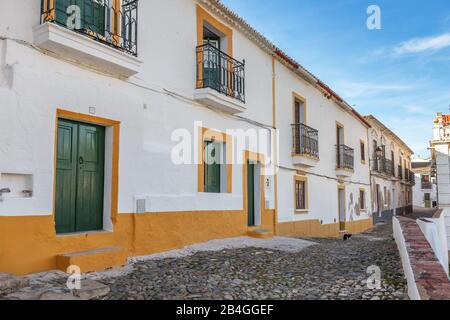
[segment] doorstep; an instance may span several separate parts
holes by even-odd
[[[81,269],[81,273],[93,272],[97,272],[116,267],[120,267],[126,265],[128,256],[128,252],[125,248],[119,247],[111,247],[107,248],[62,254],[57,255],[56,260],[58,269],[64,272],[71,266],[77,266]]]
[[[263,239],[268,239],[273,238],[274,235],[272,231],[268,230],[261,229],[259,230],[253,230],[248,232],[247,235],[252,238]]]

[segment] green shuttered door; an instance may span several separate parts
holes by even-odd
[[[105,129],[101,127],[64,120],[59,120],[58,127],[56,182],[56,203],[55,220],[57,233],[65,233],[101,230],[103,226],[103,206]]]

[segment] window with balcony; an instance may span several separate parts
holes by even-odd
[[[294,120],[292,126],[293,148],[292,152],[294,156],[306,156],[317,159],[319,158],[319,134],[317,130],[306,125],[306,99],[295,94],[293,94],[293,109]]]
[[[42,0],[41,19],[41,23],[45,23],[50,22],[73,31],[79,33],[104,44],[110,46],[134,56],[137,56],[137,20],[138,0]]]
[[[194,99],[209,106],[217,108],[229,113],[239,113],[245,111],[245,61],[239,61],[233,57],[233,30],[198,5],[197,8],[197,36],[196,59],[196,82]]]
[[[336,168],[340,170],[345,170],[354,171],[354,149],[351,148],[344,144],[344,128],[341,124],[337,124],[336,129],[337,142],[336,149]]]

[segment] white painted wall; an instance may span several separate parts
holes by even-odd
[[[403,234],[399,220],[395,216],[393,219],[393,235],[399,250],[405,276],[407,280],[407,286],[409,298],[412,300],[421,300],[418,288],[416,283],[409,256],[407,251],[405,239]]]
[[[260,127],[211,110],[188,100],[194,96],[196,61],[195,57],[196,37],[196,20],[195,1],[177,0],[165,1],[153,0],[139,1],[139,58],[144,61],[139,74],[126,81],[105,76],[40,52],[27,45],[33,41],[32,30],[39,22],[39,1],[20,0],[9,3],[8,10],[0,11],[0,35],[24,41],[0,40],[0,98],[1,104],[0,127],[0,172],[28,173],[33,175],[33,197],[29,199],[7,199],[0,203],[0,216],[49,215],[53,207],[55,120],[57,108],[88,114],[90,107],[95,107],[97,116],[121,121],[119,185],[119,213],[134,212],[136,195],[149,198],[148,212],[207,210],[241,210],[243,206],[243,188],[242,165],[233,166],[233,194],[203,194],[197,192],[197,165],[176,165],[171,162],[171,149],[177,143],[171,142],[171,134],[175,129],[184,128],[195,136],[194,122],[201,121],[205,127],[224,131],[228,129],[260,129]],[[239,60],[246,59],[246,110],[241,116],[268,125],[272,124],[271,58],[239,32],[234,30],[234,57]],[[267,208],[274,208],[273,178],[269,177],[271,182],[266,190]],[[164,93],[163,88],[181,95],[186,99]],[[236,151],[237,158],[242,159],[243,153],[242,149]],[[264,152],[250,145],[250,151]],[[10,12],[22,12],[13,18]],[[268,160],[272,156],[266,152]]]
[[[425,194],[429,193],[430,194],[431,202],[431,206],[433,202],[433,201],[437,201],[437,191],[436,184],[432,182],[432,189],[422,189],[421,180],[421,174],[415,174],[416,180],[416,184],[413,189],[413,202],[414,206],[418,207],[425,208]]]
[[[445,211],[439,218],[429,218],[422,220],[416,220],[421,229],[425,237],[429,243],[433,250],[436,256],[446,272],[447,276],[449,273],[449,254],[447,242],[447,236],[445,222]]]
[[[373,211],[377,210],[376,194],[377,196],[376,186],[378,183],[380,192],[380,211],[394,210],[413,204],[406,202],[405,195],[409,188],[405,184],[400,182],[399,179],[387,178],[372,170],[372,207]],[[373,169],[374,162],[373,161],[374,157],[375,143],[376,140],[378,147],[385,145],[385,158],[393,161],[395,176],[398,177],[398,167],[401,158],[407,162],[406,168],[411,169],[411,152],[390,135],[386,134],[375,122],[371,121],[372,127],[369,131],[369,140],[368,147],[371,169]],[[384,190],[385,186],[387,190],[387,201],[384,196]],[[394,153],[394,157],[392,160],[392,150]],[[389,192],[390,194],[390,203],[389,200]],[[401,164],[403,167],[403,160]]]
[[[369,171],[368,163],[362,164],[360,160],[360,140],[367,141],[367,131],[365,126],[351,114],[345,111],[333,101],[328,99],[317,89],[298,77],[279,63],[276,63],[276,71],[277,89],[276,93],[277,117],[277,126],[280,132],[279,147],[280,170],[278,180],[278,214],[280,222],[312,220],[319,219],[324,225],[339,222],[338,205],[338,183],[336,173],[336,121],[345,126],[344,143],[355,150],[355,173],[349,178],[345,179],[346,193],[346,209],[347,221],[361,220],[369,218],[371,214],[371,209],[368,205],[366,212],[359,212],[356,208],[359,200],[359,188],[366,188],[366,205],[371,203]],[[307,107],[306,124],[319,131],[319,146],[320,160],[315,167],[307,169],[294,166],[292,159],[292,136],[291,125],[293,121],[293,105],[292,96],[293,92],[305,98]],[[296,214],[294,204],[294,177],[297,169],[304,169],[308,178],[309,209],[307,213]]]
[[[442,208],[450,206],[450,167],[449,163],[450,159],[449,154],[449,148],[448,143],[438,143],[434,145],[435,149],[435,157],[437,169],[437,183],[438,195],[439,207]]]

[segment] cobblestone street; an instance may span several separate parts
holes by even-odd
[[[118,299],[129,300],[162,299],[304,299],[312,300],[319,299],[368,299],[372,300],[395,299],[407,299],[405,288],[406,284],[396,246],[391,235],[391,223],[377,226],[373,231],[362,235],[355,235],[349,242],[338,239],[305,239],[316,243],[316,245],[309,245],[297,252],[252,247],[211,251],[200,251],[190,255],[167,258],[161,257],[138,261],[122,270],[90,275],[88,276],[110,287],[109,293],[97,299]],[[39,295],[60,292],[66,299],[68,292],[64,285],[67,278],[63,273],[48,273],[43,277],[32,277],[29,287],[6,298],[15,299],[39,298]],[[368,267],[374,265],[380,267],[382,274],[382,289],[369,289],[365,280],[370,276],[366,272]]]

